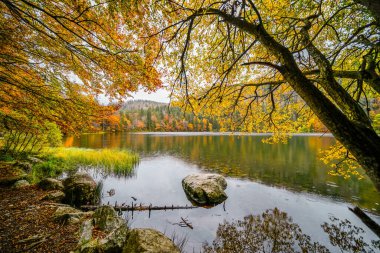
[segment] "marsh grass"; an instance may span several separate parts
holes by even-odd
[[[174,231],[170,237],[174,244],[177,246],[181,253],[183,253],[185,252],[185,248],[188,242],[188,238],[189,239],[187,235],[180,235],[178,234]]]
[[[64,172],[76,171],[81,167],[90,167],[97,170],[103,174],[111,174],[118,177],[128,177],[133,174],[133,170],[139,160],[139,156],[127,150],[95,149],[71,148],[58,148],[50,148],[46,149],[38,156],[43,162],[35,164],[30,175],[30,180],[35,183],[39,182],[42,178],[51,177],[55,178],[60,176]]]
[[[127,176],[131,174],[136,164],[138,163],[139,159],[138,155],[129,151],[125,150],[98,149],[70,148],[50,148],[47,152],[52,156],[58,159],[63,160],[66,166],[70,168],[81,166],[89,166],[105,170],[107,172],[114,174],[118,176]]]

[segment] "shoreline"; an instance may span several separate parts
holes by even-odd
[[[86,133],[86,135],[89,134],[107,134],[124,133],[136,135],[154,135],[175,136],[272,136],[275,134],[273,133],[258,133],[236,132],[151,132],[147,131],[137,132],[119,131],[121,132],[112,132],[90,133]],[[313,133],[286,133],[285,135],[292,137],[330,137],[334,138],[333,134],[329,133],[317,132]]]

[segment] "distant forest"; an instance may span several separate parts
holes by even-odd
[[[123,106],[114,114],[104,118],[94,124],[90,131],[163,131],[185,131],[204,132],[208,131],[213,132],[222,131],[247,131],[243,125],[239,127],[229,125],[225,118],[214,117],[210,115],[195,115],[192,113],[184,113],[181,108],[177,107],[169,106],[169,104],[145,100],[134,100],[125,102]],[[312,118],[308,124],[296,132],[324,132],[328,131],[324,125],[316,118]],[[375,114],[373,121],[375,130],[380,134],[380,110],[378,100],[372,103]],[[238,117],[239,115],[234,115]]]
[[[141,100],[127,101],[118,112],[107,119],[100,123],[102,130],[107,131],[221,131],[219,122],[217,118],[208,116],[195,115],[191,113],[185,113],[178,107],[169,107],[169,104],[151,101]],[[227,131],[231,129],[223,129]]]

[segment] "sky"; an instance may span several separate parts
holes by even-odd
[[[139,91],[135,93],[132,93],[133,99],[129,98],[126,100],[149,100],[159,102],[169,103],[169,97],[170,93],[166,90],[162,88],[163,89],[160,89],[155,92],[145,92],[142,90]]]
[[[162,88],[154,92],[146,92],[142,90],[130,94],[134,97],[132,98],[130,97],[126,98],[126,101],[135,100],[147,100],[159,102],[168,103],[170,102],[170,97],[169,99],[170,92],[163,88]],[[110,103],[109,97],[103,94],[97,96],[98,100],[101,104],[106,105]]]

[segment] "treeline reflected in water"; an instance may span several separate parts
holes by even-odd
[[[346,180],[328,175],[328,170],[318,158],[319,150],[324,149],[335,142],[331,137],[302,136],[294,137],[286,144],[266,144],[262,142],[263,136],[235,135],[176,135],[142,134],[109,133],[107,134],[93,134],[83,135],[78,138],[69,138],[65,141],[67,146],[73,146],[97,148],[121,148],[130,149],[139,153],[141,157],[164,155],[171,155],[196,165],[203,170],[216,172],[230,177],[243,178],[261,182],[270,185],[284,187],[291,190],[312,192],[327,196],[334,197],[359,204],[359,205],[379,212],[380,197],[372,184],[368,179],[358,180],[354,178]]]
[[[241,220],[230,222],[226,221],[218,226],[216,237],[211,245],[206,244],[203,248],[203,253],[233,253],[237,252],[244,253],[256,252],[287,253],[305,252],[324,253],[331,252],[328,248],[317,242],[313,242],[310,236],[303,233],[299,225],[293,222],[291,217],[286,213],[276,208],[267,210],[260,215],[250,215]],[[322,224],[321,227],[328,236],[331,244],[334,248],[334,252],[373,252],[379,252],[380,248],[380,240],[368,242],[363,240],[364,230],[359,227],[352,225],[350,221],[346,220],[341,220],[335,217],[330,217],[330,221]]]

